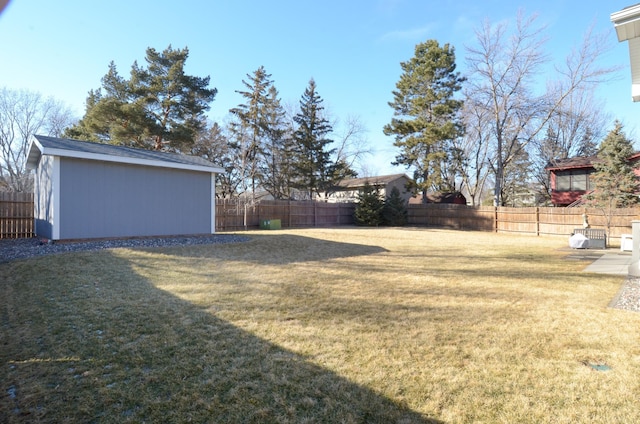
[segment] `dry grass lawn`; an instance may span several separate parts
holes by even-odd
[[[0,422],[129,422],[428,423],[572,423],[581,422],[640,423],[640,313],[606,308],[625,278],[584,273],[585,262],[566,260],[566,240],[428,229],[378,229],[346,228],[251,232],[249,243],[64,254],[0,264]],[[607,371],[594,370],[596,363],[609,366]]]

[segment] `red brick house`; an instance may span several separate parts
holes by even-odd
[[[553,205],[561,207],[568,206],[577,202],[586,194],[590,193],[593,189],[593,185],[590,175],[596,171],[593,164],[597,159],[596,155],[588,157],[579,157],[556,160],[547,166],[546,170],[550,172],[551,201]],[[635,163],[640,160],[640,152],[629,157],[629,161]],[[640,177],[640,168],[635,167],[635,174]]]

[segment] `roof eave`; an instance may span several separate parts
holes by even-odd
[[[133,158],[121,156],[115,156],[64,149],[48,147],[43,147],[36,137],[32,137],[28,151],[26,167],[29,170],[37,168],[38,162],[43,155],[55,156],[118,163],[177,169],[211,173],[223,173],[225,169],[215,166],[208,166],[175,162],[171,162],[138,158]]]
[[[200,172],[219,173],[225,172],[222,168],[213,166],[207,166],[169,162],[158,160],[154,160],[116,156],[94,153],[83,152],[63,149],[49,148],[44,148],[43,155],[47,155],[91,160],[139,165],[196,171]]]
[[[42,146],[35,137],[31,137],[30,143],[27,151],[27,155],[26,162],[25,166],[27,170],[32,170],[36,168],[39,160],[42,154],[43,148]]]
[[[635,4],[637,5],[630,6],[620,11],[612,13],[610,17],[611,22],[613,22],[616,30],[618,41],[622,42],[640,36],[640,4]]]
[[[546,167],[545,169],[549,171],[569,170],[572,169],[587,169],[594,168],[593,164],[587,165],[589,164],[585,164],[583,165],[568,165],[564,166]]]

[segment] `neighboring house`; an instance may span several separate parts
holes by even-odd
[[[550,174],[551,202],[554,206],[568,206],[574,204],[579,203],[584,195],[594,190],[591,174],[595,172],[593,164],[597,159],[596,155],[588,157],[579,157],[555,160],[545,168]],[[636,153],[627,160],[636,164],[640,158],[640,153]],[[636,175],[640,175],[640,169],[636,168],[635,171]]]
[[[53,240],[122,237],[209,234],[215,232],[215,175],[223,169],[199,157],[59,138],[34,136],[28,149],[27,168],[35,170],[34,186],[35,232],[37,236]]]
[[[423,197],[422,193],[418,193],[411,198],[409,202],[411,204],[435,203],[448,204],[456,204],[465,205],[467,204],[466,197],[462,193],[458,192],[449,192],[445,193],[439,192],[431,192],[426,195],[426,201],[427,202],[423,201]]]
[[[377,188],[381,197],[386,198],[391,192],[394,187],[398,189],[402,198],[408,202],[412,195],[408,187],[413,181],[405,174],[392,174],[394,175],[377,176],[360,178],[348,179],[341,181],[332,191],[318,195],[317,200],[323,200],[332,203],[357,202],[359,190],[362,190],[367,183],[373,187]]]

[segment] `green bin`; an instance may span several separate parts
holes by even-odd
[[[261,229],[270,230],[277,230],[281,229],[281,220],[279,219],[265,219],[260,221],[260,227]]]

